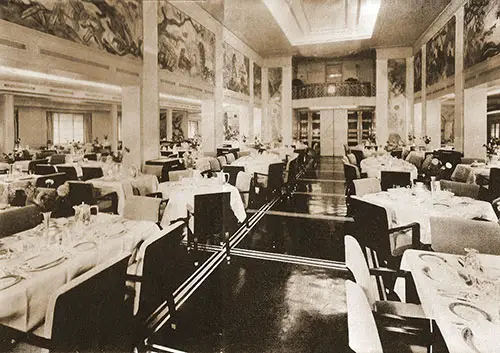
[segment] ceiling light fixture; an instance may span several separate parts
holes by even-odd
[[[200,105],[202,101],[198,99],[184,97],[178,96],[162,93],[161,94],[160,92],[159,97],[164,99],[173,100],[190,103]]]

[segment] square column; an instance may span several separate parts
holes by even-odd
[[[334,109],[333,112],[333,152],[334,156],[344,156],[344,144],[348,143],[347,135],[348,137],[348,111],[345,109]]]
[[[334,110],[320,110],[320,152],[321,156],[334,156]]]
[[[389,96],[388,89],[388,79],[387,75],[388,73],[387,59],[377,59],[376,63],[376,130],[377,142],[378,140],[379,144],[385,145],[389,135],[388,128],[388,100]]]
[[[463,152],[465,157],[472,158],[484,158],[486,152],[483,146],[487,141],[487,88],[486,83],[469,89],[464,90],[464,148]]]
[[[7,153],[12,152],[14,148],[14,140],[15,136],[14,125],[14,96],[10,94],[0,95],[0,152]]]
[[[116,151],[117,150],[118,140],[118,108],[117,104],[112,104],[111,106],[110,113],[111,129],[110,138],[112,151]]]
[[[426,125],[426,132],[424,135],[431,137],[431,141],[428,148],[435,149],[440,148],[441,144],[441,102],[438,100],[427,100],[426,103],[426,108],[427,116],[425,121]],[[419,140],[418,143],[422,143],[422,140]]]
[[[122,88],[122,135],[123,147],[126,147],[130,149],[130,153],[124,153],[123,163],[138,167],[142,166],[142,142],[144,137],[141,133],[141,88],[137,86],[126,86]]]
[[[284,144],[289,145],[292,143],[292,128],[293,120],[292,97],[292,69],[291,65],[283,66],[282,73],[282,114],[281,121],[283,141]]]

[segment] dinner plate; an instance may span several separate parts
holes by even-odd
[[[434,281],[444,283],[448,283],[452,282],[457,279],[457,277],[450,268],[449,272],[446,267],[439,266],[432,269],[428,266],[426,266],[422,268],[422,270],[423,274],[428,278]]]
[[[450,311],[451,311],[456,315],[462,319],[470,321],[477,320],[478,316],[480,316],[488,321],[492,321],[490,314],[479,308],[475,306],[468,303],[458,302],[452,302],[449,306]]]
[[[95,242],[89,241],[85,241],[87,242],[82,242],[75,245],[74,248],[80,251],[88,251],[93,249],[97,247],[97,245]]]
[[[440,265],[447,264],[447,260],[444,258],[436,254],[432,254],[424,253],[426,254],[421,254],[420,253],[419,258],[425,262],[432,264],[436,264]]]
[[[0,290],[3,290],[11,287],[20,282],[20,281],[24,278],[18,275],[5,275],[7,276],[0,277]]]
[[[21,267],[23,270],[30,272],[42,271],[54,267],[58,265],[66,260],[65,256],[61,254],[50,254],[46,255],[38,255],[31,258],[27,259]]]

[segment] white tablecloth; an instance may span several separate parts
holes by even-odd
[[[33,187],[36,183],[36,179],[40,176],[38,175],[17,175],[15,173],[12,179],[7,175],[0,175],[0,203],[10,203],[15,195],[15,190],[20,189],[25,189],[30,183]]]
[[[140,195],[144,195],[148,193],[156,192],[158,187],[158,178],[154,175],[146,174],[142,174],[134,178],[109,178],[105,177],[96,179],[92,179],[88,181],[96,187],[101,189],[102,193],[117,192],[118,196],[118,213],[123,214],[124,207],[126,198],[133,195],[133,188],[138,188]]]
[[[420,226],[421,243],[431,244],[430,220],[430,216],[456,217],[471,219],[475,217],[480,217],[497,223],[498,219],[490,203],[469,198],[453,196],[445,199],[433,199],[429,193],[426,193],[421,196],[413,196],[411,189],[401,189],[396,193],[383,192],[364,195],[361,199],[386,208],[388,214],[390,226],[395,226],[404,225],[413,222],[418,222]]]
[[[362,160],[360,164],[363,173],[367,173],[368,177],[372,178],[376,178],[380,179],[381,175],[381,171],[393,171],[410,172],[410,176],[411,180],[417,179],[418,173],[417,168],[412,164],[401,159],[395,158],[388,155],[377,157],[369,157]]]
[[[0,277],[10,273],[21,275],[24,279],[18,283],[6,289],[0,290],[0,323],[25,332],[32,329],[43,322],[47,305],[51,295],[62,285],[81,274],[123,252],[130,253],[135,248],[139,241],[150,236],[155,236],[160,232],[158,227],[152,222],[125,220],[118,216],[99,214],[93,217],[90,225],[86,226],[85,235],[80,238],[69,240],[70,235],[74,235],[69,224],[62,225],[60,220],[51,220],[52,225],[61,225],[50,229],[52,233],[62,233],[65,240],[64,246],[60,247],[52,245],[50,250],[36,249],[44,243],[42,226],[1,239],[2,247],[13,251],[10,258],[0,258]],[[28,271],[23,266],[23,262],[39,253],[46,255],[52,252],[63,255],[67,258],[59,265],[40,271]],[[94,242],[88,250],[74,248],[74,246],[86,241]]]
[[[162,192],[164,198],[169,199],[162,218],[161,223],[162,227],[168,226],[171,222],[181,218],[186,218],[188,210],[194,211],[194,196],[196,195],[225,192],[230,192],[230,205],[232,210],[238,221],[242,222],[246,219],[246,214],[243,202],[237,188],[229,184],[221,184],[216,178],[206,179],[190,178],[192,179],[184,179],[179,182],[165,182],[159,184],[158,191]],[[219,205],[214,205],[214,207],[219,207]],[[192,230],[192,223],[190,227]]]
[[[483,332],[476,332],[473,341],[478,350],[474,350],[464,341],[462,331],[467,327],[478,330],[482,319],[480,314],[475,319],[458,317],[451,309],[455,304],[463,308],[465,314],[470,309],[469,305],[476,307],[491,315],[493,327],[497,326],[496,331],[500,330],[499,299],[498,294],[490,298],[477,294],[484,294],[484,291],[479,291],[473,286],[467,286],[458,273],[462,268],[458,261],[458,256],[449,254],[411,250],[406,250],[403,256],[400,268],[411,272],[422,307],[426,316],[435,320],[451,353],[500,352],[500,341],[498,337],[481,338],[481,334],[487,334]],[[479,256],[485,275],[495,282],[500,280],[500,256],[479,254]],[[401,298],[405,299],[404,280],[398,279],[395,289]],[[468,297],[475,299],[467,301]],[[473,311],[472,316],[476,316]]]
[[[231,166],[239,166],[244,167],[246,172],[252,173],[252,174],[256,172],[266,174],[268,173],[269,166],[270,164],[284,162],[278,155],[272,154],[259,154],[252,156],[247,156],[239,158],[232,163]]]

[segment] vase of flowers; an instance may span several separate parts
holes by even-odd
[[[486,151],[486,160],[487,162],[491,162],[494,157],[497,153],[500,146],[500,138],[492,137],[487,143],[482,146],[485,147]]]

